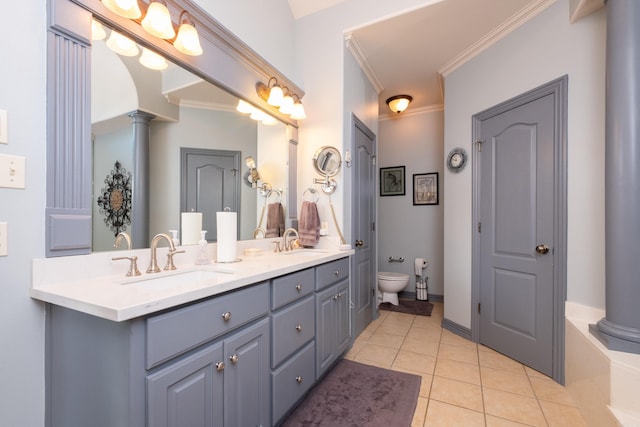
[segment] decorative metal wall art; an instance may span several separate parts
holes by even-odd
[[[127,230],[127,226],[131,224],[131,217],[132,197],[131,182],[132,178],[131,174],[132,173],[121,167],[120,161],[116,161],[113,169],[109,175],[107,175],[104,181],[106,187],[101,190],[101,195],[97,198],[97,203],[99,207],[99,213],[105,215],[104,221],[108,228],[113,232],[115,237],[119,232]]]

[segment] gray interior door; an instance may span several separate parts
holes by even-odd
[[[375,262],[376,257],[375,226],[375,178],[374,151],[375,136],[365,125],[354,116],[353,118],[352,133],[354,140],[354,149],[352,154],[353,182],[352,200],[353,226],[352,242],[355,252],[353,257],[351,270],[353,313],[353,336],[355,337],[361,333],[371,321],[373,316],[375,289],[376,285]]]
[[[480,342],[545,374],[552,376],[554,284],[553,264],[554,220],[554,94],[549,94],[481,121],[480,184],[480,322]]]
[[[239,170],[240,152],[235,151],[197,149],[189,148],[181,148],[182,175],[181,204],[181,212],[203,212],[203,224],[202,229],[207,231],[206,237],[207,241],[212,242],[217,240],[216,212],[222,211],[227,207],[238,214],[238,222],[240,218],[240,186],[241,178]],[[238,223],[238,234],[241,228]]]

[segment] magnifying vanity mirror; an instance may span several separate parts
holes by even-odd
[[[337,182],[332,177],[338,174],[341,168],[341,164],[342,162],[340,152],[335,147],[327,146],[322,146],[314,153],[313,160],[314,166],[317,172],[325,177],[325,179],[315,179],[313,183],[321,184],[322,191],[326,194],[331,194],[336,190]]]
[[[92,42],[92,134],[94,159],[93,170],[93,251],[113,250],[114,234],[113,217],[109,218],[109,210],[98,204],[98,199],[105,194],[110,200],[115,193],[108,191],[116,174],[135,174],[136,169],[147,163],[148,182],[142,190],[149,199],[148,217],[126,225],[126,233],[143,235],[136,247],[149,247],[149,236],[181,228],[181,212],[203,212],[202,229],[207,231],[207,240],[216,241],[215,211],[228,207],[238,213],[238,240],[251,239],[266,200],[265,193],[241,183],[244,175],[251,170],[245,165],[245,158],[252,157],[260,167],[261,178],[277,189],[288,189],[288,151],[287,124],[274,120],[268,125],[250,118],[248,114],[237,111],[238,98],[174,64],[168,62],[165,70],[151,70],[142,65],[137,57],[128,57],[117,54],[108,48],[105,40]],[[141,152],[136,146],[141,134],[149,146]],[[323,165],[335,167],[330,155],[325,155]],[[108,208],[114,204],[109,200]]]

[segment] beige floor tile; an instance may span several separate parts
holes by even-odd
[[[419,395],[420,396],[428,398],[430,394],[433,379],[433,375],[420,372],[400,366],[396,365],[391,368],[391,369],[396,371],[403,372],[411,374],[421,376],[421,381]]]
[[[412,327],[423,328],[437,328],[441,329],[441,320],[430,316],[416,316],[412,325]]]
[[[477,385],[450,379],[443,377],[435,376],[433,380],[430,399],[482,412],[484,411],[483,404],[483,400],[481,387]]]
[[[438,359],[436,364],[435,375],[479,385],[481,384],[479,366],[456,361],[447,359]]]
[[[576,406],[568,390],[561,385],[550,379],[536,377],[532,377],[530,380],[534,390],[535,394],[539,400],[543,400],[570,406]]]
[[[436,361],[435,357],[426,355],[403,350],[400,350],[398,353],[392,366],[394,369],[399,368],[409,369],[418,372],[428,374],[433,374]]]
[[[547,379],[551,379],[550,377],[542,373],[527,366],[524,366],[525,371],[526,373],[529,377],[533,377]]]
[[[586,427],[587,425],[584,419],[577,408],[551,402],[541,401],[540,402],[543,412],[550,427],[560,426],[567,427]]]
[[[546,426],[546,422],[541,409],[536,399],[515,394],[487,388],[483,388],[483,393],[485,409],[485,413],[509,420],[515,421],[534,426]]]
[[[507,371],[524,375],[525,374],[524,367],[522,364],[499,353],[495,352],[479,351],[479,362],[481,366],[489,367],[493,368]]]
[[[412,420],[411,427],[423,427],[425,422],[427,406],[428,406],[428,399],[424,397],[418,397],[418,399],[414,413],[413,419]]]
[[[388,316],[384,319],[383,324],[398,324],[403,325],[412,324],[416,316],[410,314],[395,312],[389,312]]]
[[[478,365],[478,354],[477,349],[465,346],[460,346],[442,343],[439,348],[438,354],[438,358],[454,360],[457,361],[471,364]]]
[[[442,331],[441,343],[454,345],[463,346],[470,348],[477,348],[477,344],[471,341],[461,337],[447,330]]]
[[[527,427],[530,425],[519,423],[514,421],[508,420],[490,415],[485,415],[486,423],[486,427]]]
[[[424,425],[430,427],[481,427],[485,426],[484,415],[483,413],[433,400],[429,400],[429,404],[427,410],[426,420]]]
[[[406,336],[410,328],[410,324],[405,324],[405,325],[398,323],[391,322],[389,323],[384,323],[375,331],[378,333],[385,333],[393,335],[397,335],[402,337]]]
[[[374,344],[386,347],[394,348],[399,349],[403,343],[404,337],[396,334],[391,334],[378,330],[368,339],[368,344]]]
[[[357,353],[355,361],[367,361],[382,363],[385,367],[389,368],[392,364],[398,352],[398,350],[373,344],[367,344]]]
[[[411,338],[422,339],[427,339],[441,341],[442,329],[438,327],[425,328],[421,328],[411,327],[406,336]]]
[[[508,371],[501,370],[487,367],[481,367],[480,369],[482,382],[482,387],[488,387],[499,390],[531,397],[536,397],[529,379],[526,375],[522,375]]]
[[[419,338],[412,335],[408,335],[404,339],[401,346],[401,350],[405,350],[410,351],[435,357],[438,355],[438,350],[440,345],[439,340],[428,337],[424,338]]]

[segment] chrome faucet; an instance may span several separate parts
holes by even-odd
[[[300,238],[299,234],[297,230],[293,228],[287,228],[283,234],[282,240],[283,244],[283,250],[286,251],[293,250],[294,248],[298,246],[299,245],[295,242]],[[295,235],[295,239],[291,240],[287,240],[288,236],[292,233]]]
[[[137,261],[138,257],[134,255],[129,257],[125,256],[121,257],[115,257],[111,260],[123,260],[125,259],[130,261],[130,266],[128,271],[126,274],[127,277],[133,276],[137,276],[142,275],[138,269],[137,265]],[[129,235],[124,232],[120,232],[117,236],[113,246],[118,249],[123,239],[127,242],[127,249],[131,251],[131,239]]]
[[[172,239],[169,235],[163,233],[159,233],[153,237],[150,248],[151,252],[150,263],[148,269],[145,271],[148,273],[156,273],[161,271],[157,263],[156,252],[158,243],[161,239],[165,239],[169,245],[169,254],[172,255],[176,253],[176,249]]]

